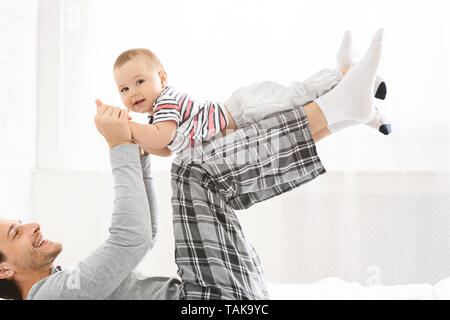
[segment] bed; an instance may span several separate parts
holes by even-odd
[[[434,285],[428,284],[390,285],[369,286],[371,287],[361,285],[355,282],[347,282],[338,278],[329,278],[310,284],[284,284],[268,282],[268,287],[271,299],[276,300],[450,300],[450,278],[445,279]]]

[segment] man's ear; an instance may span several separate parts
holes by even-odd
[[[165,70],[160,70],[158,73],[161,80],[161,84],[164,88],[167,84],[167,72],[166,74]]]
[[[8,280],[12,278],[14,274],[14,270],[11,267],[7,262],[4,262],[0,263],[0,279],[8,279]]]

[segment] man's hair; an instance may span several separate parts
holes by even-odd
[[[16,283],[13,279],[0,279],[0,298],[5,299],[22,300],[22,297],[19,288]],[[0,262],[2,262],[5,260],[5,256],[0,251]]]
[[[143,57],[147,59],[151,64],[151,65],[161,69],[164,69],[162,64],[157,56],[151,51],[147,49],[143,48],[139,48],[135,49],[132,49],[125,51],[119,55],[114,64],[114,70],[121,67],[126,63],[136,57]]]

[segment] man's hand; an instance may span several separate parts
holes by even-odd
[[[128,122],[128,110],[123,110],[118,107],[113,107],[109,105],[104,105],[101,101],[97,99],[96,101],[97,109],[97,113],[95,117],[95,124],[98,130],[104,137],[108,143],[111,149],[120,144],[132,144],[132,136],[130,128]]]

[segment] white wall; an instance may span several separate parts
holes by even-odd
[[[393,122],[394,136],[384,139],[376,132],[361,126],[342,132],[319,145],[321,154],[329,170],[361,171],[449,171],[449,99],[446,92],[450,85],[448,75],[450,71],[450,24],[446,16],[447,0],[410,0],[338,1],[248,0],[218,1],[202,0],[188,1],[178,0],[164,1],[130,0],[125,3],[121,0],[72,0],[56,1],[44,0],[52,11],[59,7],[61,20],[43,22],[54,24],[53,41],[46,46],[49,56],[59,63],[59,79],[53,75],[62,88],[48,95],[55,101],[60,101],[60,108],[49,113],[52,118],[58,116],[59,122],[42,126],[41,133],[59,139],[60,148],[54,148],[43,153],[54,159],[59,159],[60,168],[87,170],[107,169],[107,155],[102,141],[91,122],[95,112],[94,99],[99,98],[113,105],[122,105],[112,77],[112,66],[117,56],[124,50],[135,47],[148,47],[159,56],[167,70],[171,84],[199,99],[223,100],[239,87],[267,79],[287,84],[292,81],[304,79],[321,68],[333,68],[338,47],[345,29],[352,30],[360,57],[365,51],[374,32],[381,26],[386,30],[384,57],[378,73],[388,81],[388,101],[376,103]],[[168,170],[167,161],[161,160],[156,167]],[[52,132],[54,125],[60,125],[60,132]],[[430,154],[439,156],[430,161]]]
[[[0,0],[0,7],[0,217],[20,219],[25,221],[31,218],[31,172],[35,165],[36,131],[37,45],[38,0]]]

